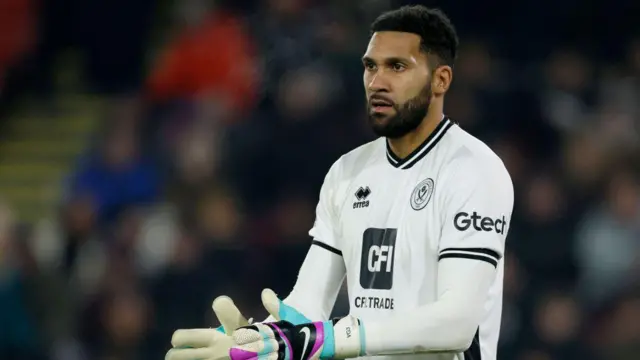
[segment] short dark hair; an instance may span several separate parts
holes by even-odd
[[[444,65],[453,66],[457,55],[457,50],[459,42],[456,31],[449,18],[440,9],[431,9],[421,5],[412,5],[410,6],[404,6],[397,9],[383,13],[371,23],[371,35],[376,32],[385,31],[391,31],[404,32],[416,34],[421,37],[420,49],[429,56],[431,61],[435,60],[435,66]]]

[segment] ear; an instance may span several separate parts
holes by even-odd
[[[434,70],[432,78],[432,93],[436,96],[443,96],[449,89],[451,85],[453,78],[453,72],[451,67],[447,65],[441,65]]]

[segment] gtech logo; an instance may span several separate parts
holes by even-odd
[[[376,289],[387,290],[392,288],[393,282],[394,259],[397,229],[389,229],[369,228],[364,231],[361,256],[360,281],[362,288],[367,289]]]
[[[454,227],[460,231],[465,231],[473,227],[476,231],[495,232],[498,234],[504,234],[507,221],[504,215],[500,218],[485,217],[474,211],[473,213],[461,212],[457,213],[454,218]]]

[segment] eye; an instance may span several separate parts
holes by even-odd
[[[401,63],[393,63],[391,67],[394,71],[399,72],[404,70],[405,69],[406,69],[405,65]]]
[[[372,62],[365,62],[364,65],[365,69],[371,71],[375,70],[376,69],[376,65]]]

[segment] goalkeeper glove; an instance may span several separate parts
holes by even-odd
[[[235,345],[232,338],[228,335],[241,326],[246,326],[250,324],[251,320],[247,320],[241,313],[232,300],[226,296],[220,296],[215,299],[212,304],[213,311],[216,315],[221,326],[215,329],[183,329],[175,331],[172,337],[172,344],[173,348],[169,350],[165,357],[166,360],[216,360],[228,359],[230,348]]]
[[[354,358],[363,355],[365,343],[363,326],[358,319],[351,316],[329,321],[308,323],[296,325],[286,321],[281,321],[270,323],[255,324],[237,329],[232,336],[237,346],[232,347],[229,354],[231,360],[299,360],[338,359]]]
[[[212,307],[221,325],[215,329],[186,329],[178,330],[173,334],[172,341],[173,348],[166,355],[166,360],[211,360],[228,359],[230,348],[236,345],[230,336],[237,328],[249,325],[251,320],[247,321],[229,297],[221,296],[214,300]],[[271,289],[264,289],[261,296],[263,305],[276,320],[284,320],[294,324],[307,323],[311,321],[295,309],[283,303]]]
[[[312,322],[295,309],[285,304],[270,289],[265,289],[262,294],[262,301],[267,311],[279,322],[258,324],[243,327],[236,330],[233,334],[233,338],[237,345],[232,348],[229,355],[232,360],[288,360],[299,359],[303,360],[316,359],[342,359],[360,356],[364,354],[365,344],[365,336],[363,327],[359,320],[350,316],[340,319],[322,322]]]

